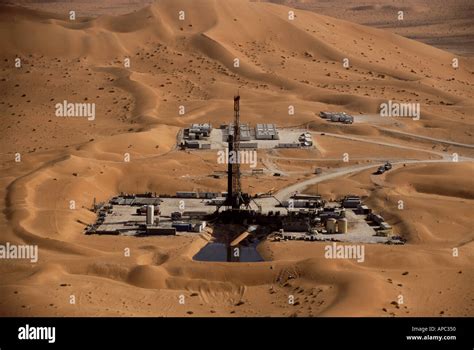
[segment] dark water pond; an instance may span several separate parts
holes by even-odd
[[[200,250],[192,259],[198,261],[221,262],[225,262],[230,261],[235,262],[260,262],[264,261],[256,249],[258,242],[249,244],[249,246],[241,246],[237,247],[231,248],[231,254],[238,256],[229,261],[228,255],[228,248],[225,244],[221,243],[209,243]],[[236,248],[239,250],[234,250]]]

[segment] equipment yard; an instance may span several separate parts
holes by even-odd
[[[258,124],[253,128],[246,124],[240,126],[240,131],[244,136],[240,141],[241,148],[260,149],[287,148],[313,147],[312,135],[306,129],[298,128],[285,128],[279,129],[273,124]],[[178,143],[180,147],[188,149],[194,149],[207,150],[205,149],[218,150],[227,148],[227,140],[229,133],[229,126],[224,125],[219,128],[212,128],[212,126],[208,126],[205,133],[203,132],[199,134],[197,131],[199,125],[210,125],[208,124],[192,124],[190,128],[186,128],[181,131],[178,137]],[[190,130],[197,130],[191,134]]]
[[[99,213],[96,223],[86,227],[86,234],[105,234],[135,236],[166,235],[176,235],[182,232],[202,233],[209,224],[211,234],[215,226],[219,229],[213,235],[213,243],[223,243],[227,248],[227,261],[232,262],[242,261],[239,249],[252,244],[256,246],[255,241],[272,237],[273,241],[288,240],[323,241],[334,241],[364,243],[380,243],[403,244],[405,239],[393,235],[392,228],[384,219],[362,203],[361,196],[348,195],[336,201],[327,202],[322,196],[299,194],[296,188],[312,180],[306,180],[283,189],[275,195],[269,193],[252,196],[242,191],[241,182],[240,154],[244,148],[256,148],[264,144],[266,148],[277,147],[309,147],[313,145],[311,133],[296,129],[279,131],[274,124],[259,124],[253,129],[247,124],[240,124],[240,95],[234,96],[234,122],[229,125],[222,124],[220,129],[213,128],[211,123],[201,124],[192,124],[190,128],[183,129],[179,134],[183,139],[181,143],[182,147],[215,149],[227,146],[224,161],[227,165],[227,192],[194,192],[178,191],[175,196],[146,193],[141,195],[125,194],[112,198],[107,204],[94,204],[93,211]],[[388,162],[380,167],[378,173],[391,169],[392,165]],[[205,148],[198,140],[212,141]],[[232,255],[233,248],[239,250],[238,255]]]

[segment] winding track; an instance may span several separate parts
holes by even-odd
[[[407,137],[418,139],[430,141],[439,143],[444,144],[461,147],[465,148],[474,149],[474,145],[461,143],[448,140],[441,139],[418,135],[417,134],[409,133],[397,130],[394,130],[377,126],[376,127],[380,130],[385,131],[390,133],[399,134],[403,136],[409,136]]]
[[[328,180],[342,176],[359,172],[372,168],[376,168],[379,164],[366,164],[362,165],[357,165],[341,168],[333,169],[325,174],[315,176],[282,189],[275,193],[274,197],[280,201],[287,199],[295,192],[300,192],[309,186]],[[392,164],[412,164],[435,163],[446,163],[453,162],[452,155],[447,153],[424,149],[381,141],[371,140],[350,135],[343,135],[324,132],[326,136],[334,137],[356,141],[363,142],[415,151],[419,151],[432,154],[441,157],[441,159],[429,159],[421,160],[405,159],[392,161]],[[459,156],[458,160],[459,162],[468,161],[474,161],[474,158],[462,156]],[[459,145],[463,145],[463,147],[474,148],[474,145],[456,144]],[[283,157],[286,159],[302,160],[299,158]],[[273,162],[272,163],[272,170],[277,170]],[[431,139],[437,142],[443,142],[444,140]],[[280,158],[276,156],[267,156],[267,158]],[[311,159],[316,161],[319,159]]]
[[[318,175],[309,179],[305,180],[289,186],[280,190],[281,191],[276,192],[274,196],[281,201],[286,199],[296,192],[300,192],[309,186],[328,180],[342,176],[359,172],[369,169],[373,168],[377,168],[380,164],[371,164],[367,165],[357,165],[343,168],[339,168],[328,173],[322,175]],[[399,164],[411,164],[434,163],[448,163],[453,161],[444,159],[442,160],[413,160],[401,161],[393,162],[394,165]]]

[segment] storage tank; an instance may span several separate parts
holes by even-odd
[[[149,225],[153,225],[154,221],[154,205],[149,205],[147,206],[146,217],[146,224]]]
[[[336,233],[336,219],[332,218],[329,218],[326,222],[326,229],[328,234]]]
[[[338,232],[344,234],[348,232],[348,220],[345,218],[340,218],[338,221]]]

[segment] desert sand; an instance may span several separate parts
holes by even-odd
[[[318,0],[269,0],[269,2],[282,4],[298,8],[365,25],[384,29],[402,36],[419,41],[457,54],[473,56],[474,52],[474,41],[472,37],[473,17],[474,6],[470,0],[405,0],[391,1],[369,0],[360,1],[352,0],[334,0],[330,1]],[[404,12],[399,20],[399,11]]]
[[[330,0],[252,0],[256,2],[268,2],[310,11],[340,19],[382,29],[464,56],[472,56],[474,52],[474,41],[472,37],[473,17],[474,7],[471,0],[391,0]],[[90,0],[59,1],[51,2],[39,0],[9,0],[13,3],[35,9],[62,14],[75,10],[82,17],[97,17],[103,15],[121,15],[140,10],[143,6],[152,4],[154,0],[132,0],[128,1],[116,0],[105,0],[98,2]],[[404,12],[399,20],[399,11]]]
[[[0,230],[2,243],[39,245],[39,262],[0,259],[0,316],[451,316],[474,316],[473,205],[474,59],[393,34],[391,30],[379,29],[319,14],[270,3],[241,0],[159,0],[151,5],[129,11],[69,19],[67,11],[48,12],[11,5],[0,5],[1,156]],[[242,97],[242,121],[274,123],[281,127],[301,127],[313,132],[317,148],[304,151],[259,151],[259,166],[288,175],[276,178],[270,175],[244,176],[243,189],[251,193],[279,190],[312,177],[315,166],[331,172],[353,166],[355,171],[304,189],[334,199],[349,193],[359,194],[408,241],[404,246],[367,245],[365,262],[324,259],[324,242],[262,242],[258,248],[265,261],[256,263],[195,262],[192,258],[210,239],[207,234],[190,237],[146,237],[84,236],[84,227],[96,219],[90,209],[94,198],[102,202],[121,192],[140,193],[147,191],[170,194],[178,190],[225,190],[225,180],[210,176],[214,171],[225,170],[212,151],[181,151],[176,148],[176,136],[180,128],[194,122],[228,123],[232,117],[232,96],[239,90]],[[377,116],[379,104],[387,100],[421,103],[421,120],[403,118],[386,120]],[[63,101],[96,103],[96,119],[56,117],[55,104]],[[320,110],[340,110],[357,116],[355,125],[330,124],[317,116]],[[394,160],[394,170],[377,177],[371,173],[384,160]],[[295,21],[287,19],[290,9],[296,12]],[[397,210],[398,200],[404,200],[405,210]],[[349,58],[350,68],[342,67],[343,58]],[[452,68],[452,58],[459,58],[459,67]],[[177,17],[180,10],[186,11],[184,22]],[[344,152],[350,155],[349,163],[341,161]],[[287,115],[289,106],[295,106],[295,115]],[[184,115],[177,113],[181,104],[187,109]],[[76,210],[69,209],[70,200],[76,201]],[[21,58],[21,67],[15,68],[15,58]],[[287,302],[290,295],[296,297],[294,305]],[[241,67],[234,67],[234,58],[239,58]],[[130,58],[130,68],[124,65],[125,58]],[[374,169],[357,170],[371,164]],[[405,303],[396,303],[401,294]],[[127,152],[131,162],[123,161]],[[455,152],[460,161],[452,161]],[[17,152],[22,161],[15,162]]]

